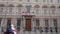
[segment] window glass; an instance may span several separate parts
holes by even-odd
[[[0,13],[4,12],[3,11],[3,7],[0,7]]]
[[[13,7],[8,7],[9,12],[7,13],[11,14],[13,9]]]
[[[44,10],[44,14],[47,14],[47,8],[42,9]]]
[[[51,14],[55,14],[56,9],[54,8],[50,8]]]
[[[40,28],[39,25],[40,27],[40,19],[37,18],[36,21],[36,30],[38,30],[39,32]]]
[[[57,19],[53,19],[53,22],[54,26],[57,26]]]
[[[49,25],[48,19],[45,19],[45,26],[48,27]]]
[[[27,12],[30,13],[31,6],[26,6]]]
[[[1,27],[1,22],[2,20],[0,18],[0,25]]]
[[[23,8],[19,7],[18,8],[18,13],[21,13],[21,9]]]
[[[51,10],[53,15],[55,13],[55,9],[53,8]]]
[[[38,19],[36,19],[36,26],[40,26],[40,20]]]
[[[35,8],[37,15],[39,12],[39,8]]]
[[[56,12],[56,13],[60,14],[60,8],[58,8]],[[57,11],[58,11],[58,12],[57,13]]]
[[[7,25],[11,25],[11,19],[7,19]]]
[[[17,31],[20,31],[21,21],[21,19],[17,19]]]

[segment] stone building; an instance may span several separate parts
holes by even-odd
[[[16,29],[18,33],[19,34],[46,34],[44,33],[49,34],[60,34],[60,0],[0,0],[0,30],[1,34],[2,34],[2,31],[3,33],[6,29],[7,23],[9,24],[9,23],[13,24]]]

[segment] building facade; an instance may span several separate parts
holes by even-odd
[[[24,33],[29,34],[46,34],[44,33],[49,34],[60,34],[60,0],[0,0],[0,30],[1,34],[2,34],[2,31],[3,33],[6,29],[7,24],[11,23],[11,24],[15,25],[14,26],[17,30],[18,34],[26,34]]]

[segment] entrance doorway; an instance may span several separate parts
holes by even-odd
[[[31,31],[31,19],[27,18],[25,22],[25,30],[27,31]]]

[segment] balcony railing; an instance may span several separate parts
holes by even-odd
[[[35,12],[22,12],[22,15],[35,15]]]

